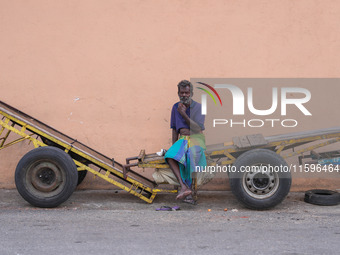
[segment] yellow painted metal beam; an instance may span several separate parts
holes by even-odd
[[[0,110],[0,114],[6,117],[5,121],[0,120],[0,125],[2,126],[1,133],[7,128],[8,132],[5,136],[3,144],[8,137],[10,132],[12,132],[22,137],[6,145],[8,147],[15,144],[25,140],[29,140],[33,143],[34,147],[48,146],[36,138],[33,137],[35,134],[46,138],[51,141],[65,148],[65,152],[69,153],[71,151],[88,160],[92,163],[96,165],[106,172],[102,174],[94,169],[83,164],[75,160],[73,161],[76,163],[78,171],[88,171],[95,175],[132,194],[151,204],[156,194],[153,189],[129,177],[125,179],[128,183],[132,183],[128,186],[123,184],[109,177],[111,173],[115,176],[124,180],[123,173],[122,173],[110,166],[95,159],[76,149],[70,145],[62,141],[57,139],[51,135],[36,128],[20,120],[1,111]],[[150,199],[142,194],[142,190],[150,194]],[[21,126],[20,130],[14,127],[16,122],[18,124]],[[28,134],[24,133],[29,130],[34,134]],[[137,190],[141,191],[140,194]],[[13,123],[10,125],[10,121]]]
[[[323,147],[330,144],[335,143],[339,141],[340,141],[340,137],[338,137],[338,138],[330,140],[326,142],[324,142],[311,146],[308,147],[288,154],[283,156],[283,158],[288,158],[294,156],[296,156],[308,151],[311,151],[317,148]]]

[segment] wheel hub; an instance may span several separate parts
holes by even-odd
[[[50,192],[54,190],[60,185],[61,181],[61,173],[59,169],[55,164],[48,162],[41,162],[43,163],[39,163],[32,168],[31,182],[34,187],[38,190],[44,192]]]
[[[256,170],[249,172],[244,175],[244,179],[243,184],[245,191],[251,196],[258,199],[263,199],[268,197],[273,193],[275,192],[278,186],[279,180],[277,174],[267,170],[262,170],[264,169],[260,166]]]

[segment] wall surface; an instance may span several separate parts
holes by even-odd
[[[140,148],[150,153],[171,146],[169,121],[172,104],[177,101],[177,82],[194,77],[220,78],[319,77],[339,77],[340,53],[340,1],[313,1],[309,0],[293,1],[246,0],[234,1],[228,0],[200,1],[116,0],[49,1],[41,0],[0,0],[0,76],[1,100],[31,115],[76,139],[121,162],[127,157],[138,155]],[[33,146],[22,143],[0,152],[0,188],[14,188],[14,172],[17,162]],[[305,180],[301,178],[294,182],[293,189],[298,190],[307,187],[339,187],[339,181]],[[113,187],[89,175],[80,187],[92,189]],[[226,181],[217,181],[207,187],[213,189],[228,189]],[[149,176],[153,170],[149,169],[143,173]],[[227,135],[229,141],[233,135]],[[320,94],[325,89],[319,88]]]

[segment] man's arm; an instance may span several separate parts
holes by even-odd
[[[172,129],[172,144],[174,144],[178,139],[178,131],[177,133],[176,129]]]

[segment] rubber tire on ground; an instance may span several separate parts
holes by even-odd
[[[260,194],[255,194],[255,192],[263,192],[254,185],[249,183],[249,178],[246,177],[252,173],[241,171],[241,166],[255,166],[261,164],[285,168],[285,170],[289,170],[286,161],[281,156],[274,152],[266,149],[253,149],[242,154],[235,160],[233,167],[235,172],[230,172],[229,176],[229,180],[232,192],[240,202],[250,209],[261,210],[272,208],[282,202],[289,192],[291,185],[291,175],[290,171],[274,171],[274,173],[267,173],[271,175],[272,189],[267,190],[268,193],[264,195]],[[255,177],[251,182],[257,181]]]
[[[308,203],[317,205],[326,206],[338,205],[340,202],[340,193],[336,192],[336,191],[321,189],[313,189],[315,190],[310,190],[305,192],[305,194],[304,201]]]
[[[34,206],[46,208],[56,207],[67,200],[72,194],[77,186],[78,178],[77,168],[74,162],[70,156],[62,150],[58,148],[48,146],[46,147],[40,147],[32,150],[22,157],[17,166],[15,173],[15,184],[20,195],[28,202]]]

